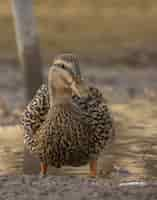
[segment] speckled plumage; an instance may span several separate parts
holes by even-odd
[[[73,95],[73,99],[75,103],[79,106],[80,109],[84,111],[84,113],[87,113],[86,119],[92,130],[92,132],[89,139],[90,141],[90,151],[96,158],[98,157],[100,152],[105,149],[108,145],[108,144],[112,143],[115,137],[115,130],[113,118],[109,109],[107,105],[107,103],[102,94],[97,88],[93,87],[89,87],[89,91],[87,97],[83,97],[81,98],[77,96]]]
[[[75,95],[74,94],[72,98],[74,104],[78,105],[78,107],[86,113],[88,114],[88,122],[91,127],[93,132],[91,134],[91,148],[93,148],[93,153],[99,154],[98,153],[106,147],[104,146],[113,140],[115,135],[115,130],[114,126],[113,119],[107,105],[106,101],[99,90],[98,89],[93,87],[89,87],[89,93],[87,97],[85,97],[81,98]],[[30,103],[29,103],[22,116],[22,124],[24,128],[24,139],[26,144],[28,148],[32,151],[32,145],[31,145],[33,137],[36,133],[39,128],[40,130],[40,128],[46,119],[47,114],[49,110],[50,105],[49,103],[48,88],[46,84],[43,84],[34,97]]]
[[[48,87],[46,84],[43,84],[37,92],[32,100],[28,105],[25,110],[22,116],[22,125],[24,128],[24,141],[28,149],[32,152],[40,152],[40,156],[41,160],[44,159],[44,161],[56,167],[60,167],[63,165],[69,165],[78,166],[87,163],[92,157],[96,160],[99,154],[109,143],[113,141],[115,134],[114,125],[112,117],[105,100],[101,92],[97,88],[93,87],[88,87],[88,95],[85,97],[79,97],[75,95],[72,96],[72,103],[67,106],[55,107],[52,108],[50,113],[50,103]],[[51,137],[48,136],[50,132]]]
[[[41,126],[37,131],[34,137],[34,145],[32,148],[32,152],[40,152],[40,158],[43,162],[51,165],[56,167],[60,167],[64,165],[79,166],[85,164],[89,161],[90,157],[89,150],[89,142],[88,137],[89,139],[90,128],[88,124],[85,120],[80,110],[75,104],[71,103],[66,103],[64,104],[54,105],[49,111],[45,120]]]

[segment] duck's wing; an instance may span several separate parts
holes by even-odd
[[[31,145],[32,137],[35,133],[36,131],[41,125],[45,119],[45,117],[49,109],[49,102],[48,89],[47,85],[43,84],[37,91],[30,103],[28,104],[21,117],[21,124],[24,129],[24,141],[28,146]]]
[[[90,133],[91,144],[95,144],[94,147],[96,154],[102,150],[105,146],[114,140],[115,134],[115,129],[114,120],[111,112],[107,103],[107,101],[104,97],[102,93],[98,88],[89,86],[89,91],[87,96],[82,98],[81,98],[74,96],[73,99],[74,101],[83,112],[85,112],[87,116],[85,118],[87,119],[84,121],[88,121],[92,130],[91,135]]]
[[[90,112],[94,120],[91,120],[91,124],[92,124],[94,131],[95,129],[93,136],[96,137],[97,137],[98,144],[98,148],[96,148],[96,151],[99,152],[105,147],[109,145],[107,144],[113,143],[113,142],[115,138],[115,125],[114,118],[110,109],[109,108],[107,101],[104,97],[102,93],[99,89],[94,87],[90,87],[89,90],[90,90],[89,95],[91,98],[91,100],[87,103],[91,105],[89,108],[89,114]]]

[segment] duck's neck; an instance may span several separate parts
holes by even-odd
[[[52,88],[50,91],[49,89],[50,103],[50,107],[54,106],[55,105],[63,104],[67,104],[71,102],[72,98],[72,91],[66,88],[53,88],[53,91]]]

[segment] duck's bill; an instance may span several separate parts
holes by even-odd
[[[73,93],[80,97],[87,96],[88,94],[88,89],[86,85],[83,81],[84,80],[79,80],[78,82],[78,79],[75,83],[74,81],[71,86]]]

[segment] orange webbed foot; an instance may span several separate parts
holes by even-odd
[[[40,164],[40,175],[41,177],[45,177],[47,173],[47,168],[48,168],[47,164],[46,164],[42,162]]]
[[[89,164],[90,168],[90,177],[96,177],[97,173],[97,160],[91,160]]]

